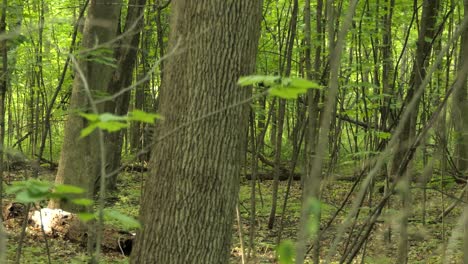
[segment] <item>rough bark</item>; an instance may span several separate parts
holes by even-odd
[[[152,170],[144,191],[141,209],[142,230],[138,233],[135,247],[132,254],[131,263],[228,263],[234,210],[238,199],[240,165],[245,149],[245,136],[248,120],[248,105],[235,105],[249,96],[249,90],[237,87],[236,82],[240,76],[252,73],[259,34],[262,1],[241,0],[237,1],[211,0],[196,1],[174,1],[172,8],[171,31],[168,50],[179,49],[166,62],[160,102],[160,111],[166,119],[157,126],[158,136],[151,160]],[[221,109],[227,110],[215,113]]]
[[[69,184],[81,187],[87,191],[87,196],[91,197],[94,192],[94,186],[99,174],[99,145],[97,132],[92,133],[89,137],[80,138],[80,131],[88,125],[85,119],[78,115],[76,111],[89,111],[89,103],[85,91],[84,81],[81,77],[85,78],[90,90],[93,94],[105,91],[108,84],[112,76],[113,68],[100,62],[95,58],[103,55],[100,53],[96,54],[96,45],[102,45],[111,41],[116,37],[117,28],[120,10],[120,0],[95,0],[90,2],[83,33],[82,48],[89,49],[86,53],[81,55],[79,66],[84,76],[75,75],[70,103],[70,107],[71,111],[65,124],[64,137],[58,170],[55,181],[59,184]],[[72,212],[82,211],[83,208],[63,200],[52,200],[48,206],[52,208],[60,208]],[[112,46],[108,45],[103,46],[112,50]],[[100,106],[102,112],[103,106]]]

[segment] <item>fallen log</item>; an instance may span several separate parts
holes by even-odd
[[[86,246],[88,234],[88,229],[86,224],[79,219],[78,215],[58,209],[43,208],[43,209],[29,212],[28,217],[28,226],[27,230],[30,235],[38,237],[42,237],[44,232],[48,237],[55,238],[61,238],[81,245]],[[135,234],[129,232],[116,229],[108,226],[104,226],[101,247],[106,251],[111,251],[120,252],[125,255],[130,255],[132,248]],[[26,205],[17,202],[7,204],[3,209],[3,214],[6,226],[11,228],[21,226],[12,222],[24,221],[25,211]]]

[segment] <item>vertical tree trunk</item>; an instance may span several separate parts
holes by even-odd
[[[275,147],[275,171],[272,194],[272,206],[270,212],[268,227],[272,229],[274,225],[276,214],[278,195],[279,178],[281,173],[283,173],[280,168],[281,166],[282,142],[283,132],[283,123],[284,125],[286,103],[285,99],[279,99],[278,114],[277,121]],[[286,65],[284,73],[286,77],[290,77],[292,58],[292,53],[296,36],[296,30],[298,11],[298,0],[294,0],[293,5],[290,23],[288,33],[288,40],[286,52]]]
[[[143,14],[146,0],[130,0],[128,4],[128,8],[125,25],[124,36],[121,42],[121,45],[117,51],[117,68],[108,86],[108,90],[109,94],[114,94],[130,86],[132,82],[133,71],[140,39],[140,32],[142,28],[144,19]],[[108,164],[107,169],[108,173],[116,171],[120,166],[124,132],[123,130],[107,134],[106,137],[107,160]],[[114,100],[107,102],[106,110],[117,115],[125,115],[128,111],[130,99],[130,91],[128,91]],[[107,188],[111,190],[116,189],[117,173],[112,173],[107,180]]]
[[[96,49],[96,45],[103,45],[103,43],[107,43],[116,37],[117,28],[121,5],[119,0],[94,0],[90,2],[87,16],[84,28],[82,47],[94,51],[82,54],[85,58],[80,60],[79,66],[82,71],[92,93],[102,92],[106,90],[112,76],[113,68],[107,65],[99,63],[99,58],[103,53]],[[87,194],[90,198],[94,192],[94,186],[99,174],[99,163],[100,165],[98,136],[96,132],[85,138],[80,138],[80,131],[87,126],[86,120],[73,112],[71,112],[65,124],[64,135],[64,142],[62,148],[58,170],[56,177],[56,183],[61,183],[70,184],[81,187],[87,190]],[[89,107],[89,103],[85,93],[84,82],[80,75],[76,74],[73,85],[70,106],[71,111],[87,111]],[[75,212],[83,209],[66,201],[52,200],[48,205],[53,208],[62,208],[66,210]],[[107,45],[98,48],[105,48],[112,50],[112,46]],[[103,106],[100,106],[102,112]]]
[[[454,128],[456,136],[455,141],[455,160],[457,169],[465,175],[468,171],[468,96],[467,76],[464,76],[462,84],[456,91],[453,98],[453,106],[452,113],[453,111]],[[459,68],[460,72],[464,66],[464,62],[468,57],[468,29],[465,29],[462,35],[460,49]],[[465,205],[464,212],[464,239],[463,243],[464,247],[464,263],[468,263],[468,206]],[[468,17],[468,0],[464,0],[464,18]],[[468,203],[468,192],[465,191],[464,201]]]
[[[381,113],[380,125],[382,130],[386,131],[390,124],[391,120],[389,120],[390,116],[390,112],[391,96],[393,93],[393,65],[391,48],[392,46],[392,31],[391,33],[392,25],[393,11],[395,4],[395,0],[385,0],[383,6],[384,4],[384,13],[382,21],[384,27],[382,41],[382,46],[381,48],[383,64],[382,67],[382,73],[383,99],[381,100],[380,115]]]
[[[249,96],[249,90],[237,87],[236,82],[239,77],[253,72],[259,35],[262,1],[240,0],[236,1],[215,0],[173,1],[169,50],[178,49],[166,62],[160,104],[160,112],[166,118],[157,127],[159,137],[153,149],[152,170],[145,187],[141,211],[142,230],[138,234],[130,263],[228,263],[234,211],[238,199],[240,167],[245,149],[244,139],[248,122],[248,105],[235,105]],[[226,108],[221,113],[209,114]]]
[[[411,113],[410,117],[403,127],[403,131],[400,135],[396,153],[393,160],[391,177],[401,177],[401,187],[402,185],[401,197],[403,205],[400,227],[400,238],[398,248],[398,263],[407,263],[408,253],[408,244],[407,223],[411,205],[410,188],[410,184],[411,164],[403,175],[396,175],[400,164],[401,158],[405,156],[406,152],[409,150],[409,146],[415,137],[417,128],[416,124],[418,116],[419,99],[417,105]],[[410,102],[416,90],[418,89],[426,75],[426,70],[432,49],[432,43],[426,40],[434,38],[436,33],[436,23],[439,10],[439,0],[424,0],[416,51],[412,72],[406,98],[406,103]]]
[[[437,16],[439,9],[439,0],[424,0],[423,6],[422,17],[420,23],[419,33],[415,58],[411,75],[410,83],[407,91],[407,95],[405,101],[406,103],[411,100],[416,89],[418,89],[426,74],[426,69],[432,49],[432,43],[427,41],[429,39],[433,39],[436,33],[436,26]],[[398,169],[401,158],[407,151],[409,143],[416,133],[416,123],[418,115],[418,106],[412,113],[401,134],[397,152],[393,163],[392,174],[394,174]]]
[[[307,134],[306,139],[305,150],[306,174],[309,175],[313,164],[313,159],[315,155],[318,132],[318,100],[320,97],[320,90],[310,89],[307,94],[307,107],[308,119],[306,132]],[[305,58],[306,75],[307,79],[311,80],[315,78],[318,80],[320,76],[319,72],[321,61],[321,46],[317,45],[315,48],[315,57],[314,68],[312,68],[311,53],[312,46],[311,33],[311,18],[310,13],[311,5],[310,0],[306,0],[304,8],[304,21],[305,25],[304,30]],[[321,34],[322,30],[322,19],[323,1],[321,0],[317,0],[316,17],[316,32],[319,44],[322,38]],[[312,258],[314,263],[319,263],[320,243],[319,238],[314,245],[314,250]],[[301,177],[301,185],[304,184],[305,177]],[[317,186],[318,191],[321,186]]]
[[[465,175],[468,171],[468,100],[468,88],[466,79],[461,89],[456,90],[453,98],[452,117],[455,135],[455,144],[454,160],[458,171]],[[468,30],[465,30],[462,36],[462,40],[460,48],[459,64],[459,68],[461,68],[464,60],[468,58],[468,51],[466,47],[468,42]],[[464,8],[465,16],[468,16],[468,1],[464,0]]]
[[[4,157],[5,129],[5,99],[7,94],[9,74],[8,73],[8,59],[7,55],[8,49],[7,44],[7,40],[6,38],[0,42],[0,51],[2,59],[1,63],[0,80],[0,208],[3,208],[3,181],[4,161]],[[3,229],[3,213],[0,217],[0,263],[5,263],[6,259],[7,252],[6,248],[6,234]],[[0,18],[0,35],[6,34],[6,14],[8,5],[7,4],[7,0],[2,0],[2,4]]]
[[[300,223],[299,224],[295,263],[303,263],[306,256],[306,245],[310,235],[315,235],[308,232],[311,230],[310,224],[315,223],[319,233],[321,212],[318,207],[323,165],[323,161],[325,157],[330,129],[330,125],[335,118],[334,114],[339,88],[339,73],[341,65],[341,56],[344,46],[347,33],[352,24],[352,20],[357,6],[357,0],[351,0],[335,44],[334,37],[334,28],[333,23],[334,19],[333,8],[333,1],[329,0],[327,3],[327,15],[329,19],[328,29],[329,37],[330,70],[327,99],[320,124],[316,154],[312,160],[312,166],[308,167],[303,192]],[[315,236],[313,243],[317,245],[318,236]]]

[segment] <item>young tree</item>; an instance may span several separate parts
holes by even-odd
[[[133,71],[137,55],[137,49],[140,39],[140,32],[144,21],[143,14],[146,0],[129,0],[124,31],[122,38],[120,47],[116,50],[117,66],[112,78],[108,86],[108,93],[114,95],[127,88],[132,84]],[[112,175],[106,179],[106,187],[111,190],[116,188],[117,175],[114,171],[120,167],[121,159],[121,153],[123,142],[124,130],[106,134],[106,149],[107,157],[106,161],[108,165],[107,170]],[[118,115],[125,115],[128,111],[130,100],[130,92],[129,90],[122,95],[114,99],[107,102],[106,111]]]
[[[236,83],[239,77],[253,72],[259,35],[262,1],[240,0],[236,1],[214,0],[174,1],[172,7],[171,32],[168,50],[174,53],[165,64],[163,82],[160,100],[160,112],[166,119],[157,126],[157,138],[151,161],[152,170],[144,191],[141,208],[141,220],[144,228],[139,232],[130,263],[228,263],[233,218],[238,196],[240,167],[245,146],[248,106],[242,103],[250,94],[248,90],[238,87]]]
[[[88,13],[85,23],[83,34],[82,46],[85,51],[81,54],[81,58],[78,66],[85,76],[76,75],[74,80],[70,106],[71,111],[85,111],[89,110],[89,101],[86,95],[85,88],[85,81],[93,94],[98,94],[104,92],[107,88],[112,76],[113,68],[101,58],[107,52],[103,49],[112,50],[112,41],[116,37],[121,5],[121,0],[92,0],[89,5]],[[91,135],[85,138],[80,138],[81,130],[88,125],[85,119],[75,112],[71,112],[66,122],[64,132],[64,142],[62,148],[58,170],[56,177],[56,182],[61,183],[70,184],[81,187],[88,191],[88,195],[91,195],[94,191],[95,182],[99,174],[99,144],[97,132],[92,133]],[[82,209],[77,206],[65,201],[53,200],[48,205],[53,208],[60,208],[70,211],[76,211]],[[100,110],[104,107],[101,103]]]
[[[457,90],[453,97],[452,116],[455,133],[455,152],[454,154],[456,166],[458,171],[465,175],[468,171],[468,115],[466,114],[468,110],[468,88],[466,78],[465,79],[462,88]],[[468,51],[466,48],[468,41],[468,30],[465,30],[462,36],[461,44],[460,48],[459,67],[461,69],[464,61],[468,55]],[[468,10],[468,1],[464,0],[464,11],[466,17]]]
[[[8,76],[9,76],[8,71],[7,44],[7,40],[6,38],[0,42],[0,55],[1,59],[0,82],[0,205],[3,209],[3,174],[4,154],[5,132],[5,100],[7,92]],[[3,216],[0,216],[0,262],[4,262],[7,255],[3,253],[6,252],[6,235],[3,230]],[[6,32],[6,20],[7,4],[7,0],[3,0],[2,3],[0,18],[0,35],[5,34]]]

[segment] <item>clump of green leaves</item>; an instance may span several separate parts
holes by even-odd
[[[28,179],[30,180],[20,181],[14,182],[12,185],[7,187],[6,192],[8,194],[15,194],[15,200],[22,203],[31,203],[38,202],[49,199],[69,199],[71,195],[84,193],[84,190],[81,188],[76,186],[64,184],[56,184],[48,182],[35,179]],[[88,205],[92,204],[92,200],[79,198],[80,199],[71,199],[71,202],[80,205]]]
[[[151,113],[147,113],[143,111],[139,110],[135,110],[124,116],[120,116],[109,113],[96,114],[92,113],[80,113],[80,115],[89,121],[89,125],[81,131],[80,137],[82,138],[87,136],[93,132],[94,130],[98,128],[104,131],[112,132],[116,132],[120,130],[129,126],[129,121],[134,121],[153,124],[156,119],[162,119],[162,116],[157,114]]]
[[[316,235],[320,227],[320,223],[319,218],[321,211],[321,201],[313,197],[306,200],[306,207],[308,211],[307,216],[308,214],[308,223],[307,225],[308,229],[308,233],[312,236]],[[279,263],[284,264],[290,264],[294,263],[295,255],[293,242],[290,240],[285,240],[278,246],[277,251]]]
[[[294,245],[292,241],[290,240],[285,240],[279,245],[277,249],[278,259],[280,264],[293,264],[294,262]]]
[[[72,198],[73,195],[79,194],[83,194],[85,190],[76,186],[64,184],[55,184],[50,182],[37,180],[36,178],[23,181],[18,181],[7,187],[6,193],[15,195],[15,200],[21,203],[33,203],[51,199],[66,199],[71,201],[72,203],[83,206],[89,206],[93,204],[93,200],[85,198]],[[131,217],[114,210],[105,210],[104,213],[106,220],[111,221],[113,220],[124,227],[130,229],[140,228],[140,223],[135,219]],[[78,214],[81,220],[85,222],[92,220],[97,219],[97,214],[83,212]]]
[[[270,87],[268,91],[269,95],[274,96],[285,99],[297,99],[298,96],[306,93],[308,89],[321,89],[321,86],[315,82],[301,78],[285,78],[277,76],[252,75],[241,77],[238,81],[238,85],[243,86],[247,86],[262,83],[265,87]]]

